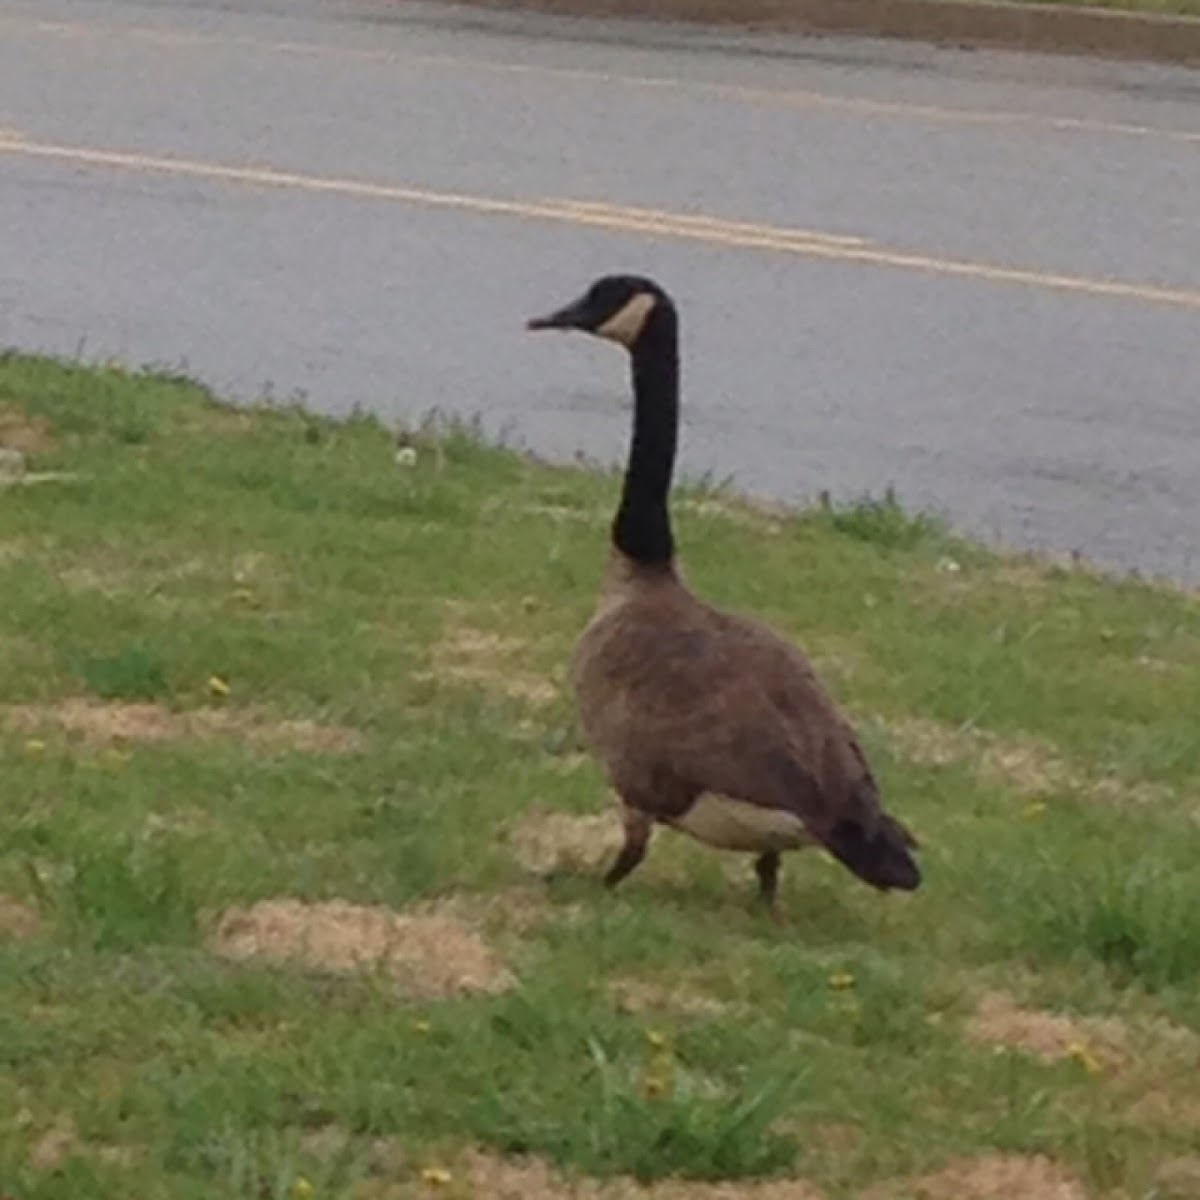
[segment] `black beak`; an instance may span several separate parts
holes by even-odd
[[[582,299],[542,317],[533,318],[527,321],[526,328],[531,331],[550,329],[585,329],[589,326],[587,316]]]

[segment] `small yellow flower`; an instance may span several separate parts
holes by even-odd
[[[832,974],[829,978],[829,986],[833,989],[839,991],[843,991],[851,989],[855,986],[855,977],[851,973],[842,971]]]
[[[1098,1058],[1084,1042],[1073,1042],[1067,1049],[1066,1054],[1069,1059],[1076,1062],[1090,1074],[1099,1074],[1103,1069],[1103,1065]]]
[[[208,681],[208,689],[213,696],[224,698],[230,695],[231,689],[229,684],[223,677],[213,674]]]
[[[29,739],[25,745],[25,750],[27,755],[32,758],[39,758],[43,756],[46,748],[46,743],[39,739]]]
[[[429,1187],[438,1188],[448,1186],[454,1178],[449,1171],[438,1167],[427,1167],[421,1171],[422,1182]]]
[[[648,1044],[655,1049],[664,1049],[667,1045],[667,1039],[665,1034],[658,1030],[651,1029],[646,1031],[645,1037]]]
[[[1032,801],[1024,806],[1020,814],[1027,819],[1035,819],[1041,816],[1046,812],[1047,806],[1044,801]]]
[[[427,1034],[431,1032],[432,1026],[430,1022],[422,1019],[413,1022],[413,1028],[415,1032],[422,1034]]]
[[[306,1178],[302,1176],[297,1178],[293,1186],[293,1195],[300,1200],[306,1200],[314,1194],[314,1188],[311,1182]]]

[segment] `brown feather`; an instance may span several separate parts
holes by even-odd
[[[702,795],[711,794],[796,816],[810,835],[859,876],[879,888],[916,888],[920,874],[908,851],[916,840],[881,809],[878,788],[853,730],[800,651],[759,621],[721,611],[695,598],[671,566],[644,567],[614,551],[598,610],[579,640],[571,672],[585,734],[624,801],[664,823],[678,824]],[[739,848],[767,851],[778,848],[767,843]]]

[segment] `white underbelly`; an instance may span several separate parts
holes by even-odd
[[[667,822],[673,827],[713,847],[738,851],[762,852],[791,850],[812,843],[814,839],[797,816],[781,810],[767,808],[717,795],[704,794],[684,814]]]

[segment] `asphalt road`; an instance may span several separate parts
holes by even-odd
[[[1098,563],[1200,582],[1200,75],[1180,71],[836,41],[805,43],[363,0],[142,0],[6,0],[0,8],[0,344],[182,366],[233,395],[303,393],[314,407],[415,416],[434,408],[471,414],[544,454],[616,459],[627,437],[625,369],[616,350],[575,338],[528,338],[522,318],[572,297],[596,274],[622,268],[653,274],[678,295],[685,326],[684,471],[729,476],[744,490],[778,499],[876,494],[892,483],[905,503],[942,510],[961,528],[1012,545],[1082,552]]]

